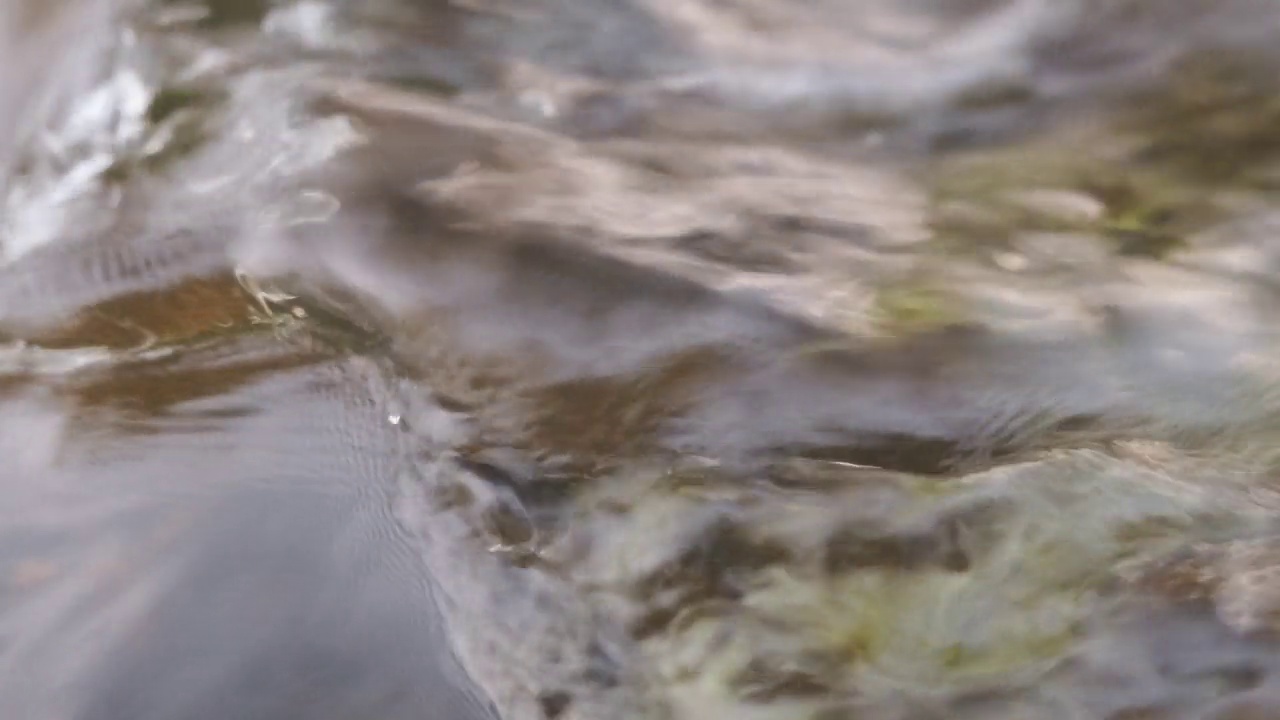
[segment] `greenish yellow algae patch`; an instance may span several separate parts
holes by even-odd
[[[1241,54],[1219,53],[1191,58],[1174,68],[1167,81],[1081,118],[1072,119],[1014,146],[938,156],[921,172],[933,198],[932,222],[936,247],[960,254],[1008,246],[1020,233],[1041,231],[1093,233],[1107,239],[1115,255],[1163,258],[1183,245],[1185,237],[1228,215],[1242,196],[1268,196],[1280,189],[1280,136],[1274,131],[1280,120],[1280,88],[1266,64]],[[1102,212],[1086,211],[1092,205]]]
[[[966,321],[963,299],[953,293],[923,284],[900,284],[886,287],[877,294],[874,307],[875,325],[882,331],[890,335],[907,335],[938,329]]]
[[[855,701],[871,708],[906,693],[970,693],[1032,684],[1072,655],[1087,633],[1087,623],[1120,562],[1164,553],[1190,535],[1207,532],[1230,520],[1240,528],[1253,521],[1220,494],[1198,492],[1164,475],[1090,450],[1047,453],[1038,459],[944,481],[832,462],[794,461],[768,472],[784,484],[762,484],[726,476],[711,464],[679,477],[657,476],[649,483],[608,484],[607,498],[593,488],[577,498],[584,510],[608,499],[613,512],[594,511],[580,517],[608,528],[585,564],[574,571],[598,599],[647,619],[636,639],[677,706],[699,715],[779,720],[806,719]]]

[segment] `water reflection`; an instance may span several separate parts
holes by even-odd
[[[33,398],[19,385],[5,402],[6,475],[3,533],[5,672],[0,675],[0,708],[9,717],[61,716],[87,719],[243,717],[488,717],[482,702],[466,692],[442,652],[427,580],[410,542],[391,521],[388,487],[377,482],[395,471],[393,429],[370,402],[344,390],[344,360],[260,333],[231,345],[186,351],[181,359],[131,363],[61,380],[60,387]]]

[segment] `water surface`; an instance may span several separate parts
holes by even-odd
[[[546,0],[9,3],[1,12],[0,129],[4,192],[0,242],[0,715],[77,720],[615,718],[1244,718],[1276,704],[1278,340],[1276,335],[1277,68],[1274,3],[1129,0],[826,0],[806,3]]]

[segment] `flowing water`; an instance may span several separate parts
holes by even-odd
[[[814,720],[1263,718],[1280,708],[1280,288],[1280,5],[1268,0],[280,0],[5,0],[0,9],[0,719],[11,720]]]

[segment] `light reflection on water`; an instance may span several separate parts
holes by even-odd
[[[208,359],[187,371],[127,364],[78,381],[69,377],[45,400],[8,397],[5,418],[6,466],[3,532],[5,671],[0,677],[0,706],[7,717],[38,717],[50,712],[80,718],[319,717],[423,717],[423,707],[442,717],[472,716],[475,701],[456,689],[440,653],[426,582],[407,541],[389,519],[389,499],[374,480],[391,472],[394,454],[385,436],[349,437],[339,418],[363,417],[369,429],[379,428],[370,405],[359,406],[332,390],[343,361],[310,354],[283,360],[284,347],[251,348],[272,343],[269,337],[249,340],[237,358],[218,367]],[[156,372],[172,375],[154,384],[145,381]]]

